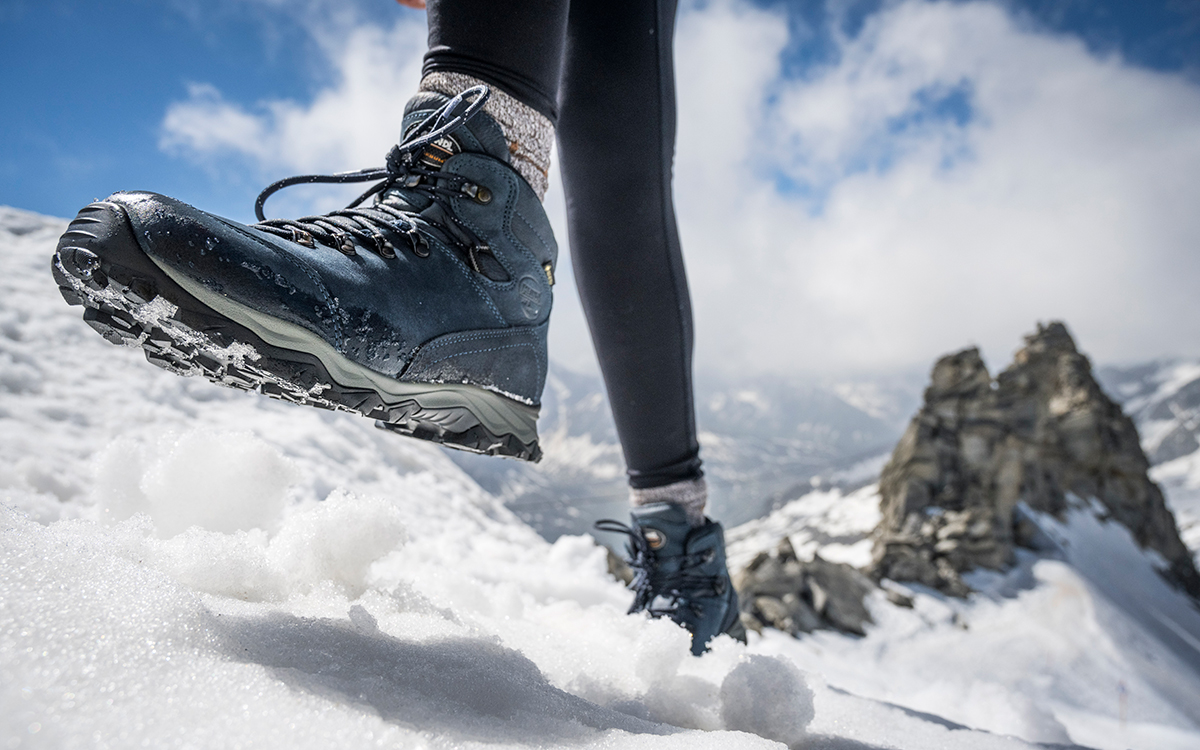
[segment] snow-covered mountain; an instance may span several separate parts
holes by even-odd
[[[1162,560],[1139,549],[1128,531],[1085,502],[1060,519],[1040,515],[1036,520],[1056,550],[1050,554],[1018,550],[1016,565],[1004,573],[979,570],[965,577],[976,593],[962,600],[921,587],[888,582],[865,602],[874,620],[863,639],[821,630],[797,640],[773,630],[754,645],[795,661],[807,674],[819,674],[838,689],[962,725],[1015,735],[1049,747],[1081,746],[1107,749],[1200,747],[1200,615],[1193,601],[1171,588],[1156,572]],[[738,567],[787,536],[802,557],[818,554],[827,559],[864,567],[870,560],[870,534],[880,519],[878,487],[873,484],[848,494],[839,489],[816,490],[765,517],[730,531],[730,563]],[[1180,638],[1168,645],[1153,633],[1166,625]],[[913,600],[909,608],[888,603],[888,591]]]
[[[860,640],[824,631],[806,635],[786,652],[808,671],[837,677],[839,687],[976,727],[1006,726],[1023,737],[1045,743],[1072,742],[1101,748],[1200,746],[1200,607],[1158,575],[1166,564],[1158,554],[1138,548],[1131,533],[1098,501],[1069,497],[1069,511],[1059,518],[1031,511],[1026,519],[1038,526],[1041,551],[1017,550],[1017,564],[1003,574],[977,569],[965,578],[976,593],[964,600],[885,580],[870,609],[876,625]],[[1186,442],[1195,436],[1200,374],[1197,363],[1166,362],[1099,371],[1105,390],[1125,401],[1125,409],[1137,420],[1147,454],[1160,460],[1151,475],[1162,484],[1193,556],[1200,552],[1195,524],[1200,452]],[[831,476],[834,487],[812,491],[764,517],[729,531],[730,566],[737,570],[786,538],[802,559],[815,556],[864,568],[872,561],[873,533],[882,519],[878,485],[847,491]],[[912,608],[884,604],[888,592],[896,602],[912,598]],[[1133,719],[1135,693],[1143,718]],[[880,468],[867,462],[860,473]]]
[[[1152,362],[1133,366],[1100,368],[1096,375],[1105,389],[1136,422],[1146,455],[1154,466],[1150,475],[1162,488],[1175,515],[1183,540],[1200,560],[1200,361],[1173,360]]]
[[[160,372],[134,350],[107,345],[59,298],[47,266],[63,221],[0,208],[0,746],[14,748],[131,747],[578,747],[629,748],[998,749],[1035,747],[1194,748],[1200,743],[1198,725],[1138,672],[1138,664],[1155,664],[1169,679],[1179,669],[1124,626],[1128,619],[1067,561],[1039,560],[991,583],[995,595],[960,603],[915,590],[912,610],[869,601],[876,623],[861,640],[826,632],[800,641],[770,630],[744,646],[722,637],[702,659],[687,655],[687,635],[672,624],[624,615],[629,595],[606,574],[605,555],[590,538],[567,535],[548,543],[437,448],[375,430],[369,420],[287,404]],[[851,536],[870,522],[870,487],[846,503],[836,490],[817,492],[778,511],[809,524],[811,549],[857,554]],[[774,515],[754,528],[769,534]]]

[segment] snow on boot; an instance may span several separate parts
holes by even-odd
[[[595,523],[597,530],[623,533],[629,536],[629,564],[636,574],[630,586],[636,594],[628,613],[645,611],[652,617],[668,617],[692,633],[692,653],[698,656],[708,650],[708,644],[715,636],[724,633],[744,642],[746,633],[740,622],[738,599],[727,570],[722,525],[707,518],[702,526],[690,526],[684,507],[670,503],[655,503],[634,508],[630,527],[609,518]]]
[[[288,178],[265,189],[255,206],[260,222],[247,226],[150,192],[122,192],[82,209],[60,240],[51,268],[67,302],[85,307],[84,320],[112,343],[141,346],[150,362],[182,375],[201,375],[215,382],[303,404],[359,413],[389,430],[475,452],[539,460],[536,421],[547,368],[546,341],[557,249],[546,214],[529,184],[509,165],[509,150],[499,127],[482,109],[490,91],[481,85],[451,97],[424,91],[408,103],[402,139],[387,155],[386,166],[357,172]],[[376,184],[344,210],[292,220],[264,219],[262,208],[267,197],[277,190],[298,183],[372,182]]]

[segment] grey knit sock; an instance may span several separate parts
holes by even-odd
[[[704,513],[707,499],[707,490],[704,478],[681,481],[666,486],[644,489],[631,489],[630,502],[634,507],[664,502],[678,505],[685,509],[690,524],[694,527],[703,526],[706,521]]]
[[[509,147],[512,166],[530,185],[541,201],[547,189],[551,147],[554,141],[554,127],[545,116],[496,87],[489,85],[491,94],[483,110],[501,126]],[[419,89],[453,96],[474,86],[487,84],[469,75],[444,72],[433,72],[423,77]]]

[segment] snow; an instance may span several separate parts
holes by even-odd
[[[1154,467],[1150,473],[1153,480],[1160,485],[1167,497],[1184,542],[1193,552],[1193,556],[1200,566],[1200,450]]]
[[[867,537],[880,520],[878,484],[871,484],[848,494],[839,488],[813,491],[773,512],[764,518],[749,522],[727,532],[727,556],[732,569],[745,567],[759,551],[774,549],[785,537],[789,539],[799,559],[809,560],[817,552],[826,560],[864,567],[871,561],[871,540]]]
[[[1155,386],[1153,391],[1144,396],[1133,399],[1124,405],[1125,410],[1129,413],[1137,412],[1149,405],[1166,400],[1190,383],[1200,378],[1200,362],[1166,362],[1160,369],[1153,374],[1152,381]]]
[[[1187,388],[1200,378],[1200,361],[1157,361],[1135,368],[1117,369],[1111,374],[1118,378],[1128,378],[1132,371],[1134,379],[1116,383],[1116,391],[1124,397],[1123,409],[1136,420],[1142,447],[1152,457],[1167,439],[1181,429],[1194,434],[1198,426],[1196,409],[1187,406]]]
[[[1043,743],[1076,744],[1097,748],[1196,748],[1200,737],[1200,612],[1155,572],[1161,560],[1138,549],[1125,527],[1101,521],[1092,505],[1076,500],[1077,508],[1063,521],[1032,515],[1059,551],[1058,560],[1020,551],[1018,565],[1005,574],[977,570],[967,578],[980,593],[963,602],[926,589],[884,582],[915,600],[912,610],[893,606],[880,594],[867,601],[875,623],[861,639],[821,631],[797,641],[774,630],[751,642],[753,650],[786,658],[811,676],[821,676],[834,690],[937,717],[955,726],[977,728]],[[765,517],[729,531],[730,559],[740,565],[788,537],[802,559],[816,555],[863,567],[870,559],[870,533],[879,520],[877,484],[846,494],[841,489],[815,490]],[[842,731],[824,724],[820,689],[811,732]]]
[[[871,483],[878,479],[891,457],[890,450],[859,461],[846,468],[832,472],[820,478],[821,483],[826,484],[855,487]]]
[[[1012,574],[997,577],[984,592],[963,603],[914,586],[915,608],[907,610],[888,605],[881,596],[868,603],[877,624],[868,627],[867,638],[855,639],[824,632],[798,641],[770,631],[756,650],[788,657],[810,675],[822,675],[832,686],[852,694],[938,716],[950,722],[1045,743],[1076,743],[1095,748],[1195,748],[1200,740],[1194,713],[1200,693],[1193,670],[1176,666],[1177,657],[1126,612],[1117,608],[1099,585],[1083,577],[1070,563],[1026,557]],[[1123,684],[1128,696],[1127,721],[1119,721],[1119,693]],[[824,731],[820,699],[812,731]]]
[[[1179,437],[1181,432],[1196,435],[1200,418],[1189,390],[1200,378],[1200,361],[1156,361],[1142,366],[1109,369],[1109,376],[1128,397],[1122,408],[1136,420],[1143,450],[1152,458],[1167,437]],[[1195,559],[1200,563],[1200,450],[1181,456],[1169,453],[1168,459],[1151,467],[1150,476],[1160,486],[1173,513],[1183,541],[1193,551]]]
[[[58,296],[48,272],[49,254],[64,223],[6,209],[0,216],[0,294],[4,380],[0,403],[2,570],[0,585],[0,743],[6,747],[213,746],[440,746],[569,744],[594,747],[764,747],[774,744],[753,734],[722,732],[726,722],[756,728],[735,682],[728,707],[721,699],[722,680],[742,663],[745,651],[728,640],[702,661],[689,657],[687,634],[670,623],[623,616],[628,594],[605,574],[605,553],[588,538],[566,537],[550,546],[465,476],[435,447],[376,431],[369,420],[296,407],[163,373],[143,361],[140,353],[103,343]],[[794,738],[804,731],[802,710],[790,724],[769,716],[760,732]],[[750,678],[778,689],[779,674],[760,668]],[[799,672],[789,672],[798,701],[806,696]]]
[[[915,589],[912,610],[871,600],[875,623],[863,639],[824,632],[797,641],[772,630],[745,646],[721,637],[702,659],[689,656],[687,635],[671,623],[624,615],[630,595],[606,574],[605,552],[588,537],[566,536],[548,544],[434,447],[375,430],[369,420],[285,404],[160,372],[134,351],[104,343],[57,297],[47,262],[64,222],[0,207],[0,736],[3,748],[151,747],[646,748],[1021,748],[1037,742],[1125,748],[1198,747],[1196,670],[1185,653],[1198,628],[1127,537],[1086,513],[1047,528],[1067,550],[1061,560],[1026,558],[1013,572],[976,581],[986,592],[964,603]],[[874,486],[852,492],[816,490],[766,518],[730,531],[731,553],[743,559],[754,545],[788,536],[799,550],[861,565],[878,512]],[[1120,551],[1108,561],[1070,555],[1097,548]],[[1081,571],[1090,565],[1117,581],[1098,581]],[[1123,715],[1118,706],[1118,685],[1128,698]]]

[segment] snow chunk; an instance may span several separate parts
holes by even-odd
[[[250,433],[197,429],[178,434],[169,434],[150,446],[127,439],[117,439],[96,456],[96,483],[92,497],[105,518],[120,522],[139,512],[150,516],[159,535],[170,538],[194,526],[213,531],[229,533],[241,530],[277,528],[285,502],[286,493],[296,474],[290,462],[275,448]]]
[[[722,719],[727,728],[752,733],[792,745],[804,739],[806,726],[814,719],[813,695],[799,670],[789,662],[768,656],[750,655],[724,678],[720,691]]]
[[[342,588],[348,597],[354,598],[366,591],[371,565],[399,547],[407,540],[402,515],[395,505],[379,498],[357,498],[345,492],[335,492],[321,504],[308,507],[291,517],[269,547],[272,561],[288,575],[296,589],[303,590],[323,581],[329,581]]]

